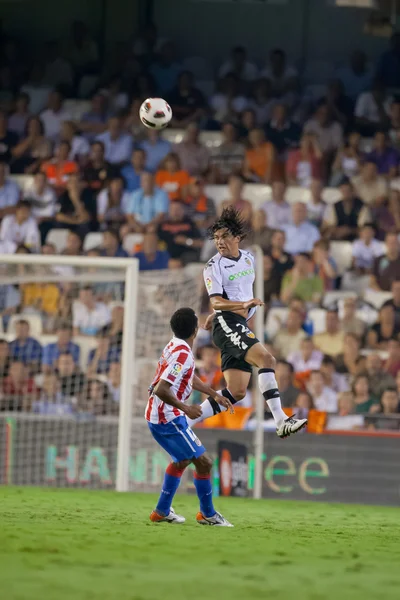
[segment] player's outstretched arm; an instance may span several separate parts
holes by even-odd
[[[196,405],[188,405],[178,400],[172,392],[171,389],[171,384],[166,381],[161,379],[155,387],[154,392],[164,403],[172,406],[179,409],[187,416],[191,419],[196,419],[202,415],[202,410],[200,406]]]
[[[209,386],[202,381],[198,376],[194,375],[193,382],[193,389],[209,396],[213,399],[219,404],[225,407],[232,414],[234,413],[234,409],[229,399],[219,394]]]
[[[247,310],[254,307],[263,305],[262,301],[256,298],[244,302],[242,301],[235,301],[226,299],[221,296],[213,296],[209,299],[214,310],[231,311],[243,310]]]

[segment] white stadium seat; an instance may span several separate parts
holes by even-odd
[[[323,333],[326,329],[326,309],[316,308],[312,309],[308,312],[308,318],[312,321],[313,325],[313,334]]]
[[[67,99],[64,103],[64,108],[70,113],[72,120],[76,121],[80,121],[82,115],[90,110],[91,106],[91,102],[87,100],[73,99]]]
[[[335,261],[340,275],[344,273],[348,269],[351,267],[352,259],[352,243],[345,241],[334,241],[330,243],[330,254]]]
[[[86,236],[84,240],[83,249],[86,252],[95,248],[96,248],[102,244],[103,238],[103,234],[100,232],[91,232],[86,235]]]
[[[185,131],[184,129],[166,128],[161,132],[161,136],[164,140],[169,142],[172,144],[176,144],[182,142],[182,141],[184,137]]]
[[[69,229],[51,229],[47,235],[46,239],[46,243],[54,244],[56,248],[57,253],[61,253],[64,249],[66,245],[67,239],[69,233]]]
[[[142,244],[143,240],[143,234],[138,233],[140,234],[129,234],[124,238],[123,243],[123,247],[128,254],[133,254],[135,246],[138,245]]]
[[[23,192],[32,184],[34,177],[31,175],[26,175],[20,174],[22,175],[10,175],[9,178],[17,184]]]
[[[341,198],[341,193],[339,189],[335,188],[325,188],[322,193],[322,200],[328,204],[333,204],[340,200]]]
[[[385,292],[377,291],[370,289],[372,290],[367,290],[364,294],[364,300],[375,307],[375,308],[379,310],[383,304],[383,303],[392,298],[391,292]]]
[[[292,186],[287,188],[286,195],[286,200],[291,204],[298,202],[308,203],[311,197],[310,190],[300,187],[296,186]]]
[[[37,314],[25,313],[20,313],[22,314],[12,315],[8,324],[7,334],[14,337],[16,332],[15,328],[15,324],[20,320],[25,320],[29,322],[30,326],[30,336],[37,338],[42,335],[42,320],[41,316]]]
[[[219,147],[222,143],[223,139],[222,137],[222,133],[218,131],[201,131],[200,134],[200,141],[205,147],[210,148]]]
[[[327,308],[335,304],[335,303],[339,303],[346,298],[357,298],[357,294],[351,291],[344,291],[339,290],[335,291],[325,292],[322,303],[325,308]]]

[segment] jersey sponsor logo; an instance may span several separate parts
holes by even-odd
[[[210,291],[212,288],[212,282],[211,278],[206,278],[206,286],[208,291]]]
[[[224,268],[227,269],[234,268],[235,265],[225,265]]]
[[[255,334],[249,330],[247,332],[247,336],[252,339],[255,339]]]
[[[242,277],[244,277],[249,276],[254,274],[254,269],[247,269],[249,270],[244,270],[234,274],[230,275],[229,278],[230,281],[233,281]]]
[[[246,257],[245,259],[246,265],[247,263],[250,267],[252,264],[250,259]]]
[[[175,377],[178,376],[182,369],[182,365],[179,363],[175,363],[172,368],[170,372],[170,375],[175,376]]]

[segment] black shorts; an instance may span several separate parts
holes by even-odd
[[[245,361],[245,355],[250,348],[259,342],[255,335],[247,326],[246,319],[241,316],[231,312],[221,312],[216,314],[213,320],[212,331],[212,337],[214,344],[221,350],[221,360],[222,372],[231,369],[235,369],[251,373],[253,367]]]

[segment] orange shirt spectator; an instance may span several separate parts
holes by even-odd
[[[69,143],[70,142],[62,141],[56,150],[54,159],[43,164],[41,170],[46,174],[48,181],[55,189],[58,195],[59,195],[65,190],[68,179],[70,175],[78,172],[78,167],[77,163],[68,159],[71,147]]]
[[[312,179],[321,179],[322,167],[321,163],[322,157],[322,153],[315,138],[312,134],[304,134],[300,142],[300,149],[289,152],[286,170],[287,180],[290,185],[297,185],[303,187],[310,187]]]
[[[260,129],[253,129],[249,134],[249,146],[245,156],[244,175],[247,179],[255,181],[260,181],[264,183],[271,183],[275,159],[275,151],[273,145],[265,140],[264,132]]]
[[[179,199],[185,201],[187,192],[187,187],[190,181],[189,173],[181,168],[180,160],[177,154],[173,153],[169,153],[164,160],[163,167],[156,174],[155,181],[157,186],[167,192],[171,201]]]

